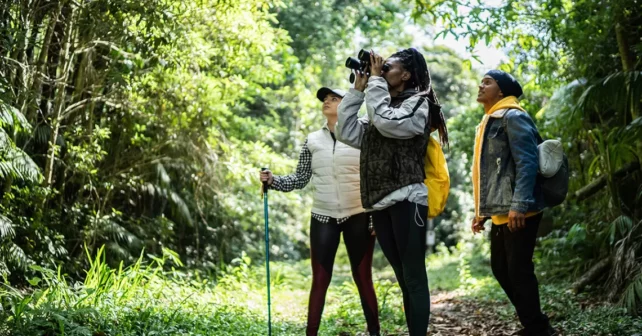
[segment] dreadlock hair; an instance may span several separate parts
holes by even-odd
[[[438,129],[440,137],[440,141],[442,145],[448,145],[448,133],[444,116],[435,91],[432,86],[430,73],[427,67],[427,64],[422,54],[414,48],[409,48],[400,51],[392,55],[391,58],[398,58],[403,68],[411,74],[411,78],[406,83],[406,88],[414,88],[419,94],[427,97],[430,105],[430,121],[430,127]]]

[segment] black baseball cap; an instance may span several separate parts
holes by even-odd
[[[342,90],[338,89],[332,89],[327,87],[323,87],[318,90],[316,95],[318,99],[322,102],[328,94],[332,93],[337,95],[338,96],[343,98],[345,96],[346,92]]]

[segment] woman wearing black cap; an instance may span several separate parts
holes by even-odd
[[[271,189],[286,192],[305,187],[311,179],[314,190],[314,199],[311,217],[310,235],[311,260],[313,279],[309,300],[306,336],[317,335],[324,306],[326,293],[332,274],[334,260],[342,232],[351,265],[352,274],[358,289],[367,323],[369,335],[378,335],[380,331],[377,302],[372,280],[371,266],[375,239],[369,227],[369,216],[365,214],[359,196],[360,192],[359,175],[359,150],[336,141],[334,130],[337,119],[337,107],[345,94],[342,90],[323,88],[317,91],[317,98],[323,102],[323,113],[327,120],[322,129],[309,134],[301,150],[295,174],[274,177],[269,170],[261,172],[261,181],[265,181]]]
[[[479,87],[477,101],[484,106],[485,114],[477,130],[473,159],[473,183],[475,210],[475,216],[472,223],[472,231],[476,233],[484,230],[484,222],[490,218],[493,224],[491,231],[491,267],[495,277],[516,309],[520,321],[524,328],[516,334],[543,336],[555,335],[555,330],[550,326],[547,316],[541,311],[537,279],[534,272],[533,255],[539,225],[545,205],[542,192],[537,180],[539,166],[537,146],[541,139],[535,125],[529,115],[519,104],[518,98],[523,93],[520,84],[511,75],[499,70],[490,70],[483,78]]]

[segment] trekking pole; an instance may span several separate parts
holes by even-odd
[[[267,181],[263,181],[263,191],[264,211],[265,233],[265,248],[266,270],[267,292],[268,314],[268,335],[271,336],[271,305],[270,282],[269,254],[269,229],[268,206],[268,186]],[[261,168],[261,172],[267,170],[267,168]]]

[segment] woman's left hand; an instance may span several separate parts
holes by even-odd
[[[375,54],[373,50],[371,50],[370,55],[370,75],[373,76],[381,76],[384,63],[384,59],[379,55]]]
[[[361,72],[362,71],[355,71],[356,75],[356,80],[354,86],[355,89],[361,92],[364,92],[367,86],[368,78],[366,74]]]

